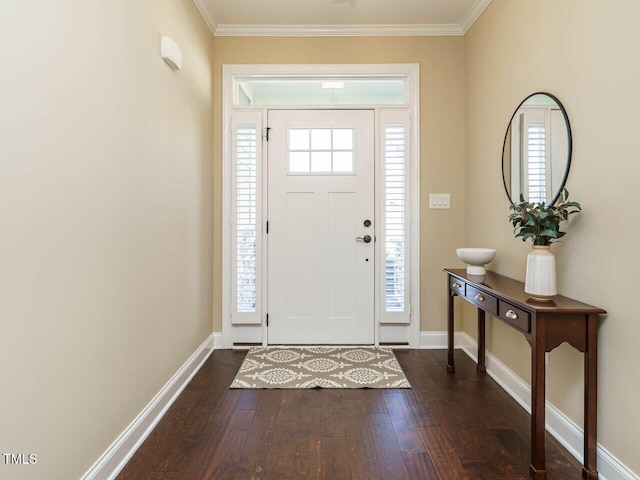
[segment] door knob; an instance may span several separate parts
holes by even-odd
[[[370,243],[372,239],[373,238],[369,235],[365,235],[364,237],[356,237],[356,241],[362,241],[365,243]]]

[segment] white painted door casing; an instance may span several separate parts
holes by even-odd
[[[276,75],[282,78],[324,78],[330,75],[337,77],[346,76],[405,78],[407,87],[406,105],[402,106],[372,105],[364,107],[372,109],[375,113],[377,143],[375,148],[377,237],[376,250],[376,263],[375,344],[401,344],[408,340],[411,347],[417,348],[420,344],[420,266],[420,135],[415,133],[420,131],[420,73],[418,64],[297,65],[289,64],[223,65],[222,94],[222,220],[222,294],[220,306],[222,333],[220,344],[222,348],[242,348],[254,344],[267,345],[268,286],[265,224],[267,209],[267,172],[266,143],[263,136],[263,153],[257,152],[258,188],[262,187],[262,194],[257,196],[257,214],[262,213],[263,222],[257,232],[256,245],[257,256],[263,251],[262,261],[258,261],[257,282],[257,296],[262,292],[262,301],[256,301],[256,312],[249,314],[238,311],[233,287],[236,283],[234,245],[236,237],[234,198],[236,148],[231,124],[255,125],[264,135],[268,108],[257,106],[238,106],[233,96],[238,80],[255,76]],[[388,124],[403,125],[410,137],[406,138],[407,198],[406,253],[410,256],[405,259],[406,266],[415,266],[406,272],[404,277],[411,282],[405,285],[406,310],[402,313],[385,308],[385,196],[384,135]],[[311,104],[308,108],[338,109],[361,108],[361,106],[344,106],[320,107]],[[277,108],[294,109],[302,107],[283,104]]]

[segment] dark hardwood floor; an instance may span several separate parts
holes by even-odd
[[[396,354],[413,388],[404,390],[336,389],[291,390],[232,390],[228,388],[245,355],[243,351],[219,350],[213,353],[118,477],[119,480],[276,479],[422,479],[429,480],[528,479],[530,416],[487,375],[476,373],[474,363],[462,352],[456,351],[456,374],[446,373],[446,350],[398,350]],[[579,463],[551,437],[547,435],[548,480],[581,479]]]

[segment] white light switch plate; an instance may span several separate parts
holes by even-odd
[[[450,209],[450,194],[429,194],[429,209]]]

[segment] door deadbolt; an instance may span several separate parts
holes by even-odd
[[[370,227],[372,222],[370,221],[372,220],[366,219],[363,223],[364,226],[366,227]]]

